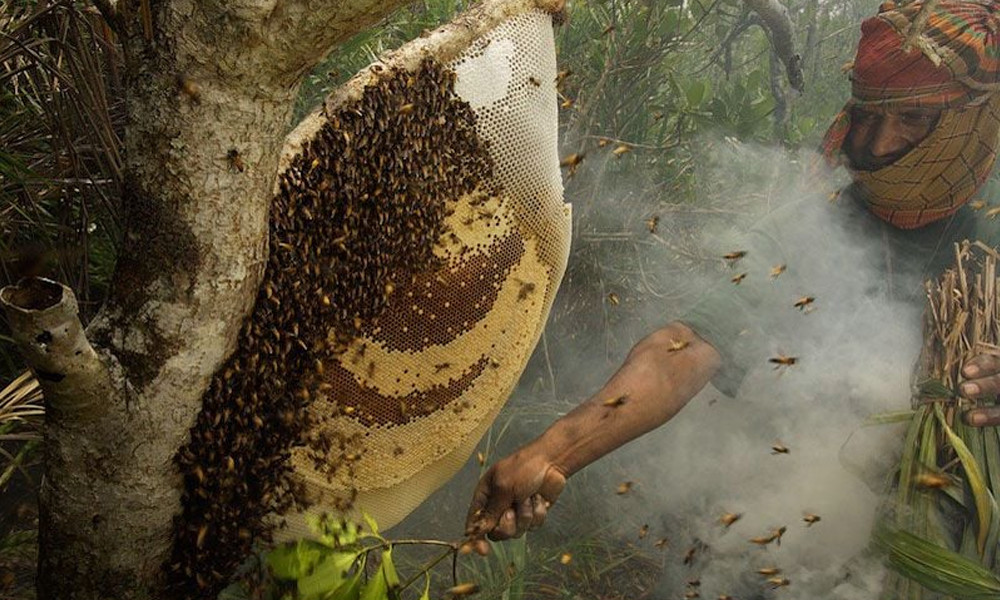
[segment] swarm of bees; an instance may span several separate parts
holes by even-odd
[[[454,74],[428,58],[414,72],[386,71],[355,100],[333,113],[280,178],[279,191],[272,204],[269,240],[272,249],[252,314],[240,332],[236,351],[213,378],[188,441],[175,458],[183,477],[182,512],[175,520],[173,553],[166,567],[171,586],[183,599],[213,597],[229,582],[231,573],[256,544],[269,542],[273,529],[267,517],[307,506],[304,491],[292,481],[288,459],[293,448],[303,449],[318,469],[332,477],[334,472],[349,472],[364,450],[359,439],[316,433],[316,424],[326,417],[308,411],[312,399],[330,390],[322,378],[324,356],[346,352],[327,337],[332,327],[337,340],[349,340],[381,312],[397,286],[437,263],[433,250],[445,234],[446,199],[460,198],[491,178],[493,168],[487,149],[476,133],[475,112],[453,94]],[[364,407],[341,405],[339,415],[361,419]],[[224,167],[238,171],[246,167],[235,150]],[[348,508],[352,499],[348,495],[340,508]],[[369,373],[377,366],[368,360]]]

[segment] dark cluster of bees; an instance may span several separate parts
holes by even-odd
[[[361,98],[337,110],[280,178],[280,192],[272,202],[269,234],[270,256],[252,314],[241,330],[236,352],[213,378],[189,441],[175,457],[184,482],[181,513],[175,520],[175,540],[166,575],[179,594],[187,598],[214,597],[227,584],[236,566],[259,544],[273,540],[273,515],[305,507],[304,491],[294,485],[289,460],[293,448],[301,448],[333,470],[352,460],[347,440],[314,434],[320,417],[308,411],[312,400],[330,389],[324,378],[323,360],[332,361],[366,325],[374,323],[392,293],[413,281],[416,273],[437,265],[433,249],[446,233],[447,203],[469,193],[493,174],[487,148],[475,132],[475,112],[452,93],[456,75],[428,58],[415,71],[385,70],[364,91]]]

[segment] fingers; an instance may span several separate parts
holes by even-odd
[[[963,375],[969,379],[974,379],[1000,373],[1000,356],[989,354],[980,354],[967,361],[963,369]]]
[[[961,393],[968,398],[980,398],[1000,395],[1000,357],[988,354],[980,354],[969,360],[963,368],[962,373],[968,380],[961,385]]]
[[[495,467],[487,471],[477,486],[466,520],[466,535],[480,536],[493,530],[505,515],[507,510],[513,503],[512,491],[507,487],[496,485],[495,480]]]
[[[503,512],[495,527],[487,534],[488,538],[495,541],[500,541],[513,538],[518,536],[517,525],[517,517],[515,509],[509,508]]]
[[[1000,407],[984,407],[968,411],[965,415],[965,420],[968,425],[975,427],[983,427],[996,426],[1000,425]]]
[[[533,515],[531,523],[527,529],[531,530],[539,528],[543,525],[547,515],[547,510],[551,503],[539,494],[536,494],[531,497]]]

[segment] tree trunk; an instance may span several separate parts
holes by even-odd
[[[38,591],[40,599],[167,598],[160,574],[172,540],[172,520],[179,508],[180,487],[173,459],[193,423],[212,373],[231,352],[242,321],[251,308],[265,263],[268,214],[280,153],[300,78],[336,43],[374,23],[403,1],[228,0],[224,2],[121,0],[116,4],[96,2],[125,45],[128,119],[126,135],[125,235],[108,302],[84,333],[77,314],[76,301],[68,288],[40,279],[0,291],[0,299],[28,363],[40,381],[46,399],[45,476],[40,495],[40,547]]]

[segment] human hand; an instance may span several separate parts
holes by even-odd
[[[962,371],[963,376],[968,379],[959,387],[962,395],[971,399],[996,398],[1000,393],[1000,356],[989,354],[980,354],[967,362]],[[1000,425],[1000,406],[991,406],[972,409],[965,414],[965,421],[972,426],[979,427],[996,426]]]
[[[528,530],[540,527],[544,522],[549,507],[555,502],[565,485],[567,476],[547,456],[539,443],[528,446],[501,460],[489,468],[477,485],[466,521],[466,533],[470,538],[470,548],[480,554],[486,555],[490,549],[483,536],[495,540],[503,540],[521,536]]]

